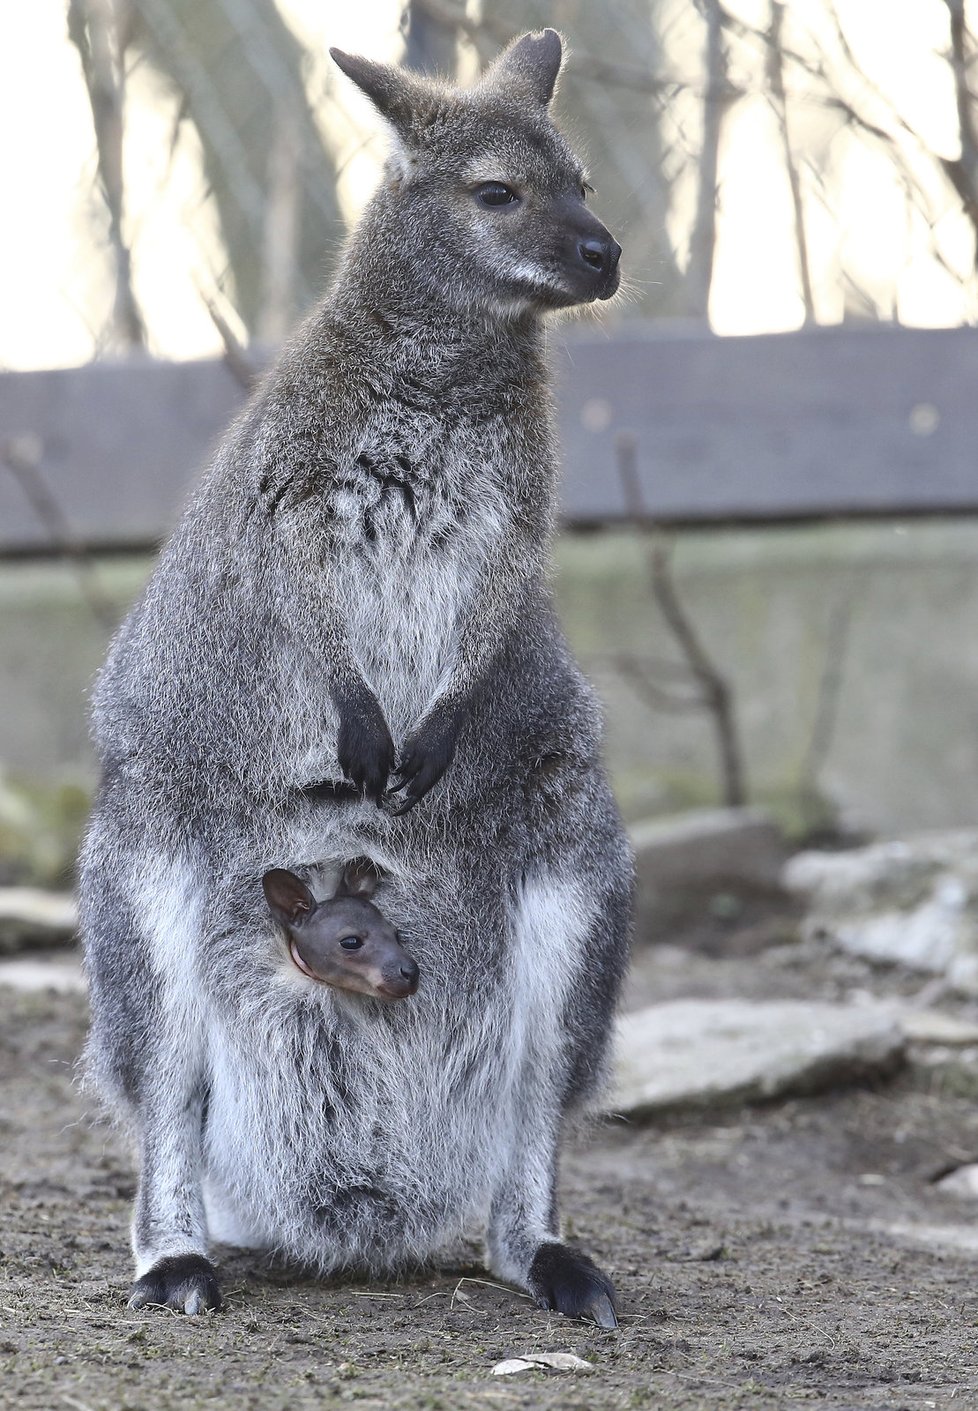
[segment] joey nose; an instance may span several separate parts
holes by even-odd
[[[621,247],[610,237],[606,239],[591,237],[578,242],[578,254],[582,263],[599,275],[610,276],[616,268],[621,252]]]
[[[417,985],[420,973],[418,965],[412,960],[406,960],[400,967],[400,973],[402,978],[413,988]]]

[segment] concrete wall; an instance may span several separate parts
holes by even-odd
[[[817,822],[817,801],[809,796],[813,782],[849,827],[880,832],[973,823],[978,815],[978,522],[968,520],[833,525],[676,536],[676,585],[714,659],[734,683],[753,797],[774,804],[792,824]],[[716,798],[715,750],[708,724],[701,714],[668,715],[636,706],[634,694],[599,662],[611,650],[643,651],[675,661],[677,653],[646,591],[645,547],[630,533],[564,540],[561,551],[561,599],[576,647],[608,701],[609,753],[623,806],[631,817]],[[814,781],[807,777],[806,762],[819,709],[830,714],[832,662],[839,675],[834,725]]]
[[[962,520],[681,533],[675,537],[675,581],[707,647],[735,685],[753,799],[772,802],[793,825],[818,820],[813,782],[849,825],[879,831],[974,823],[978,809],[978,522]],[[609,756],[624,810],[631,818],[717,799],[715,747],[708,721],[700,714],[650,712],[609,666],[608,657],[623,651],[676,661],[678,654],[651,601],[646,584],[645,545],[628,530],[566,537],[560,542],[558,584],[561,606],[574,645],[608,702]],[[7,563],[0,566],[0,768],[13,779],[91,781],[84,700],[108,636],[79,595],[73,572],[60,564]],[[829,659],[841,668],[834,730],[814,781],[806,776],[806,758],[826,684]],[[121,614],[150,571],[147,560],[113,560],[97,564],[102,590]]]

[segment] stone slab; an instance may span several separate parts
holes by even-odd
[[[915,1043],[954,1048],[978,1047],[978,1025],[934,1009],[907,1009],[899,1010],[899,1021],[902,1029],[908,1039]]]
[[[787,853],[785,842],[775,822],[765,811],[754,808],[697,809],[678,816],[641,822],[630,830],[640,888],[671,888],[734,879],[760,886],[777,886]]]
[[[784,886],[807,905],[804,932],[813,937],[826,939],[846,951],[871,959],[944,976],[952,986],[969,993],[978,993],[978,830],[956,830],[919,834],[836,853],[806,852],[792,858],[783,871]]]
[[[61,993],[85,992],[86,986],[80,958],[76,953],[60,952],[53,957],[18,957],[0,960],[0,985],[23,991],[35,991],[54,990]]]
[[[25,887],[0,888],[0,953],[8,953],[21,949],[62,945],[76,933],[78,922],[77,909],[74,899],[69,895]]]
[[[904,1058],[905,1038],[890,1006],[872,1004],[853,1006],[798,1001],[685,1000],[652,1006],[621,1018],[618,1031],[616,1075],[609,1111],[631,1116],[647,1116],[673,1109],[730,1106],[804,1093],[858,1081],[894,1070]]]

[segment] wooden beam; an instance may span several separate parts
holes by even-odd
[[[838,516],[978,513],[978,330],[832,329],[728,339],[659,324],[627,330],[611,338],[575,329],[553,337],[564,467],[563,512],[574,523],[608,522],[625,517],[618,463],[623,441],[634,445],[643,499],[651,515],[666,525],[780,521]],[[98,363],[77,369],[0,375],[0,453],[12,445],[35,456],[37,473],[76,541],[100,551],[155,546],[169,531],[196,475],[245,398],[241,386],[221,360],[173,364],[140,359],[124,363]],[[0,555],[43,553],[60,548],[18,478],[0,461]]]

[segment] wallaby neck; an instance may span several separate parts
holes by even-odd
[[[408,368],[451,379],[460,366],[479,367],[483,375],[495,371],[505,381],[543,356],[544,334],[541,317],[535,310],[488,309],[473,303],[459,307],[446,292],[419,276],[410,255],[370,222],[365,220],[352,236],[326,312],[356,336],[361,356],[374,348],[389,367]]]

